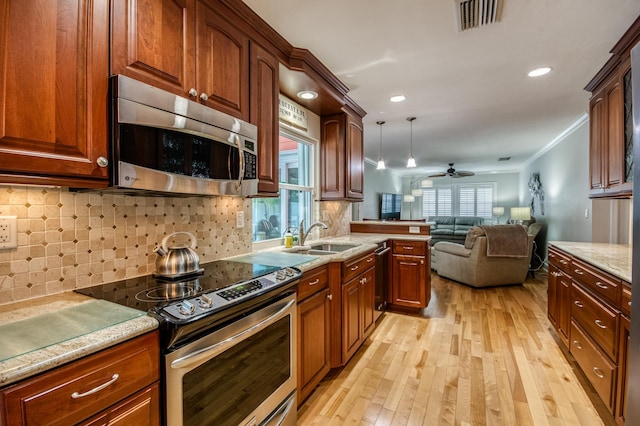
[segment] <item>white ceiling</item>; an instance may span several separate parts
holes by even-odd
[[[383,155],[388,167],[403,175],[419,176],[445,170],[448,162],[454,162],[456,169],[483,173],[495,171],[517,171],[532,157],[587,113],[589,93],[582,89],[610,57],[609,51],[640,13],[640,0],[503,0],[501,21],[462,32],[457,32],[455,0],[243,0],[259,15],[294,46],[308,49],[350,88],[349,96],[369,113],[364,117],[366,158],[378,161],[381,131],[376,121],[383,120]],[[413,116],[413,153],[419,168],[406,170],[410,135],[409,116]],[[554,67],[550,74],[534,79],[526,76],[529,71],[542,66]],[[408,100],[395,104],[389,102],[389,96],[404,93]],[[497,162],[498,157],[512,157],[509,162]]]

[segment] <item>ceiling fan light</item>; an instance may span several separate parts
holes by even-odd
[[[385,170],[386,168],[385,163],[383,159],[379,159],[377,163],[377,170]]]
[[[416,162],[414,157],[410,157],[407,162],[406,168],[415,168],[416,166]]]

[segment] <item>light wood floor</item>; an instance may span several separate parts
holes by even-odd
[[[546,316],[546,276],[541,272],[521,286],[475,289],[432,275],[432,301],[421,316],[386,312],[379,320],[375,331],[346,367],[331,372],[298,411],[298,425],[338,425],[349,424],[372,425],[597,425],[608,424],[612,419],[601,419],[570,364],[558,346]]]

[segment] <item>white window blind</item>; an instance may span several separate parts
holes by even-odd
[[[445,186],[437,186],[433,188],[428,188],[423,190],[423,196],[422,205],[423,217],[438,216],[464,216],[471,217],[476,216],[491,220],[492,218],[492,209],[495,203],[497,188],[496,183],[491,182],[487,183],[469,184]]]

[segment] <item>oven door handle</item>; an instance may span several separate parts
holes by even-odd
[[[276,312],[261,321],[250,327],[217,343],[190,353],[183,357],[178,358],[170,363],[171,368],[176,369],[188,368],[208,359],[232,346],[237,339],[251,337],[277,321],[297,302],[294,298]]]

